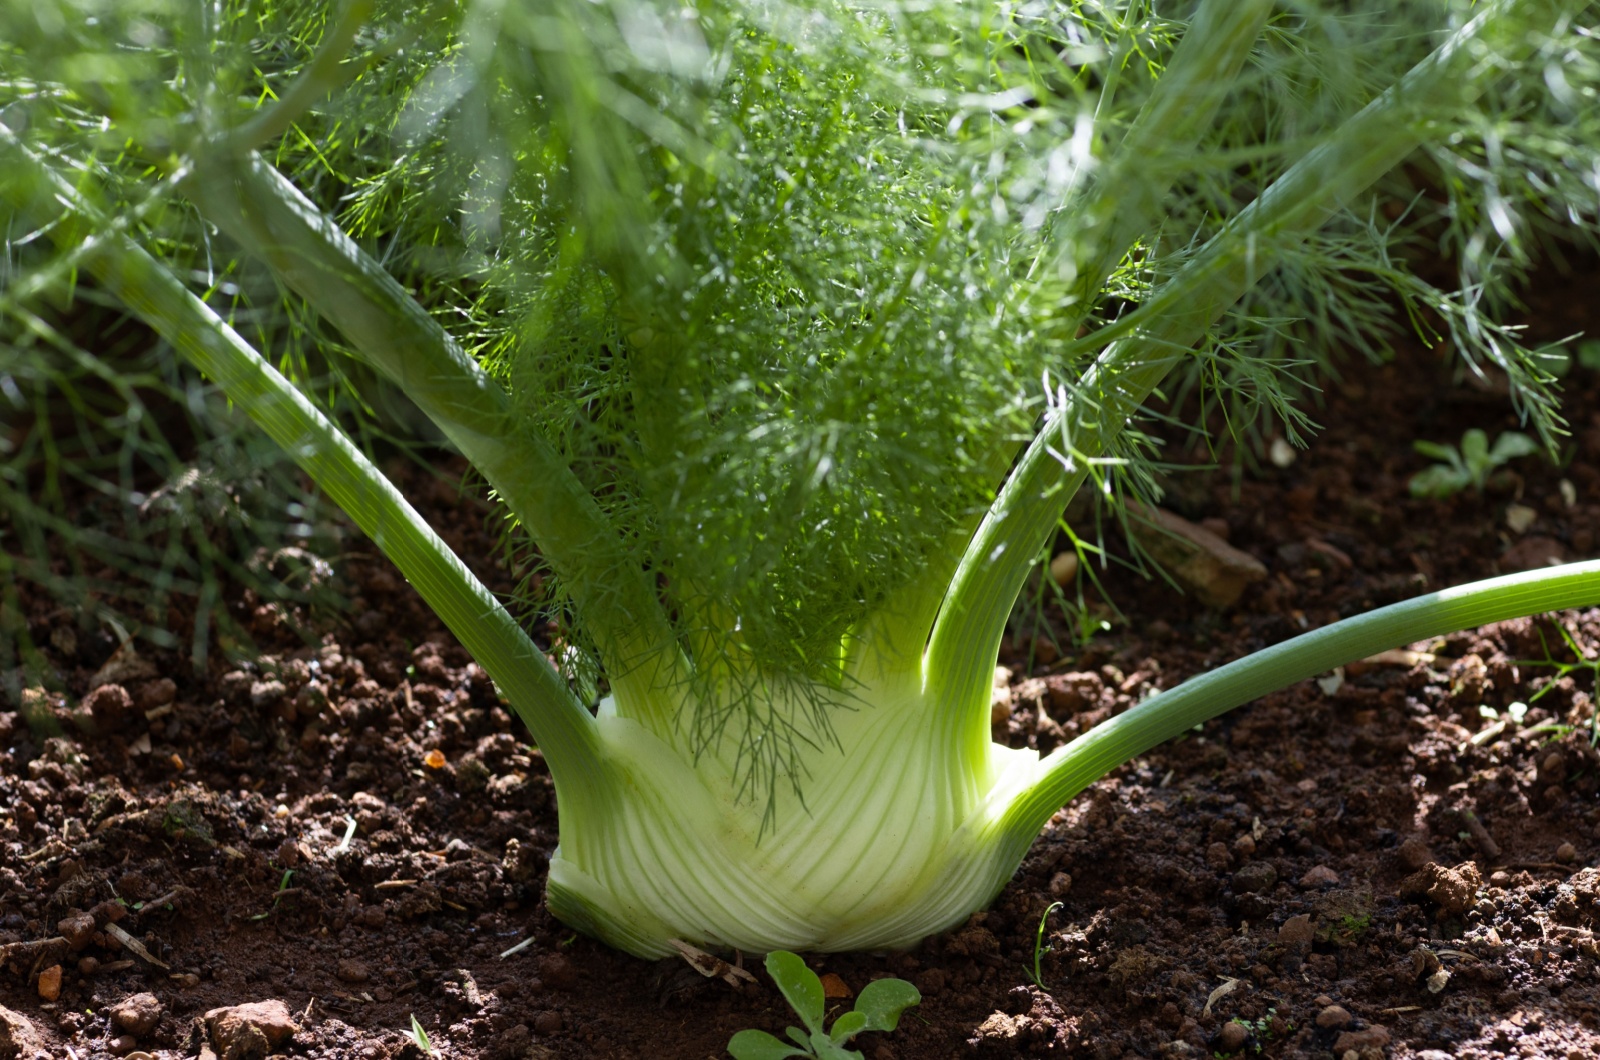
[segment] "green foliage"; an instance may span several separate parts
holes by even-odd
[[[1509,431],[1501,433],[1490,447],[1485,432],[1473,427],[1464,433],[1459,447],[1419,440],[1413,443],[1417,452],[1441,461],[1412,477],[1409,487],[1413,496],[1442,498],[1451,496],[1469,487],[1475,491],[1481,491],[1493,471],[1514,459],[1536,453],[1540,447],[1533,439],[1522,433]]]
[[[1043,978],[1042,967],[1042,959],[1045,954],[1051,952],[1051,948],[1045,945],[1044,940],[1047,921],[1052,913],[1064,905],[1060,902],[1053,902],[1041,915],[1037,931],[1031,971],[1029,973],[1031,981],[1042,990],[1046,988]]]
[[[430,1056],[436,1055],[431,1040],[425,1029],[415,1015],[411,1013],[410,1020],[410,1027],[404,1031],[405,1035],[410,1038],[425,1055]]]
[[[824,1030],[825,994],[820,980],[795,953],[780,950],[769,953],[765,962],[769,974],[806,1028],[789,1027],[785,1030],[793,1046],[763,1031],[750,1029],[734,1034],[727,1047],[736,1060],[780,1060],[787,1057],[815,1057],[819,1060],[860,1060],[862,1053],[843,1047],[853,1036],[866,1031],[890,1032],[897,1027],[901,1013],[921,1000],[919,992],[911,984],[895,978],[875,980],[862,989],[852,1010],[835,1018],[831,1031]]]

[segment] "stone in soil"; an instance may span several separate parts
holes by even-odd
[[[0,1060],[30,1060],[37,1055],[49,1055],[40,1036],[27,1017],[4,1006],[0,1006]]]
[[[113,1023],[136,1037],[142,1037],[153,1031],[160,1019],[162,1012],[161,1003],[153,993],[141,992],[129,996],[111,1006],[108,1012]]]
[[[244,1060],[248,1057],[262,1057],[269,1050],[277,1050],[291,1039],[299,1029],[293,1021],[287,1006],[282,1000],[273,999],[213,1009],[205,1013],[204,1020],[214,1046],[225,1060]]]
[[[1482,887],[1482,879],[1476,864],[1467,862],[1452,868],[1446,868],[1433,862],[1401,881],[1398,892],[1401,897],[1424,895],[1436,903],[1449,915],[1461,915],[1474,903],[1477,891]]]

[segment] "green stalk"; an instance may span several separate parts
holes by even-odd
[[[1469,43],[1489,26],[1519,23],[1534,0],[1512,0],[1487,7],[1405,76],[1294,165],[1245,208],[1135,314],[1140,323],[1117,328],[1127,335],[1107,348],[1078,383],[1063,406],[1053,410],[1007,482],[963,557],[930,642],[928,656],[929,685],[940,690],[938,724],[947,728],[949,741],[973,762],[982,762],[990,739],[987,712],[972,705],[986,700],[991,668],[1008,616],[1042,543],[1053,533],[1062,510],[1088,475],[1088,462],[1109,454],[1116,438],[1171,368],[1190,355],[1191,346],[1275,263],[1279,250],[1307,238],[1426,140],[1426,130],[1416,126],[1415,115],[1445,99],[1471,100],[1479,91],[1467,66]]]
[[[1010,806],[1002,821],[1009,841],[1025,850],[1056,810],[1097,779],[1139,755],[1213,717],[1302,680],[1383,651],[1455,631],[1540,613],[1600,603],[1600,561],[1590,561],[1484,580],[1398,603],[1307,633],[1191,679],[1099,725],[1040,761],[1037,781]]]
[[[154,258],[110,226],[82,196],[23,147],[6,127],[0,124],[0,143],[11,170],[1,188],[23,209],[69,211],[49,232],[59,246],[80,249],[85,266],[103,285],[211,379],[303,468],[385,553],[495,681],[542,748],[559,787],[597,790],[602,764],[594,720],[570,692],[564,680],[514,620],[389,481],[320,410]]]
[[[342,332],[369,365],[404,391],[471,461],[537,541],[542,555],[566,581],[586,626],[594,632],[612,680],[642,679],[657,686],[669,680],[678,657],[671,627],[653,589],[600,508],[554,448],[514,411],[506,394],[435,320],[376,262],[278,172],[254,152],[235,159],[223,152],[196,160],[196,173],[181,186],[205,217],[273,268],[277,275]],[[670,741],[674,718],[653,715],[637,719]],[[663,696],[635,696],[629,702],[659,705]]]

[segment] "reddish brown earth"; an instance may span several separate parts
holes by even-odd
[[[791,1019],[770,983],[735,990],[676,961],[649,963],[611,951],[552,920],[541,904],[543,871],[558,828],[548,776],[483,675],[372,548],[354,543],[335,560],[354,609],[305,620],[242,594],[232,605],[267,654],[247,665],[218,659],[202,678],[179,656],[150,649],[99,690],[89,689],[109,650],[103,639],[55,637],[79,617],[24,589],[33,640],[47,646],[69,694],[44,702],[60,734],[32,730],[14,704],[0,704],[0,1007],[0,1040],[60,1057],[204,1055],[377,1058],[421,1053],[403,1034],[415,1015],[441,1057],[716,1057],[739,1028],[782,1029]],[[1058,815],[992,910],[906,954],[814,955],[812,965],[854,990],[885,974],[912,979],[925,996],[896,1032],[858,1040],[871,1059],[975,1056],[1588,1057],[1600,1054],[1600,757],[1593,745],[1600,608],[1460,633],[1344,674],[1343,684],[1306,682],[1211,723],[1104,779]],[[1409,444],[1517,426],[1505,394],[1458,380],[1440,355],[1410,348],[1385,367],[1350,365],[1314,414],[1326,428],[1292,465],[1184,475],[1165,503],[1259,559],[1269,573],[1228,610],[1213,610],[1115,567],[1104,581],[1126,619],[1060,658],[1013,643],[1010,741],[1049,745],[1191,674],[1366,608],[1535,563],[1600,554],[1600,373],[1574,368],[1565,393],[1572,434],[1561,465],[1524,457],[1484,495],[1414,501],[1405,484],[1426,463]],[[409,488],[461,553],[494,556],[484,510],[446,481],[409,473]],[[1531,293],[1536,339],[1580,330],[1600,274],[1591,271]],[[196,1025],[210,1009],[272,1001],[251,1020]],[[1040,917],[1048,913],[1040,984],[1030,982]],[[1510,505],[1531,509],[1531,526],[1508,528]],[[307,647],[290,620],[311,621],[317,642]],[[1514,701],[1531,704],[1519,725],[1505,712]]]

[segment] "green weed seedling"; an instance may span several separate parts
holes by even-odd
[[[1035,986],[1042,990],[1046,989],[1042,976],[1042,957],[1052,951],[1052,947],[1043,944],[1048,918],[1055,911],[1063,907],[1064,903],[1060,902],[1054,902],[1045,910],[1040,919],[1037,932],[1033,958],[1033,964],[1030,977]]]
[[[426,1055],[431,1056],[435,1055],[431,1040],[426,1031],[416,1016],[411,1014],[411,1027],[404,1032]]]
[[[1537,452],[1539,446],[1531,437],[1518,432],[1507,431],[1499,434],[1491,449],[1484,431],[1473,427],[1463,434],[1459,450],[1453,446],[1420,440],[1414,442],[1415,450],[1440,462],[1412,477],[1409,485],[1412,496],[1441,498],[1451,496],[1469,487],[1480,492],[1493,471],[1510,460]]]
[[[769,953],[765,962],[766,970],[805,1025],[806,1031],[792,1026],[785,1030],[793,1045],[761,1030],[744,1030],[731,1037],[727,1051],[737,1060],[781,1060],[792,1057],[814,1057],[820,1060],[861,1060],[862,1054],[843,1045],[862,1031],[892,1031],[897,1027],[901,1013],[921,1000],[919,992],[909,982],[893,978],[873,981],[863,988],[853,1010],[835,1019],[831,1033],[824,1031],[825,997],[821,981],[795,953],[780,950]]]

